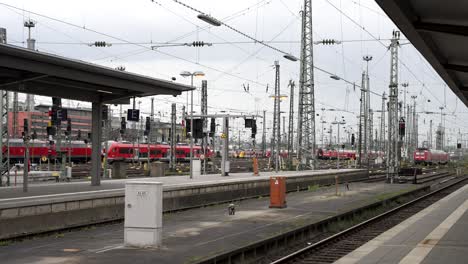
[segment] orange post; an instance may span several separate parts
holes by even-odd
[[[284,208],[287,206],[286,203],[286,178],[284,177],[270,177],[270,208]]]
[[[259,176],[258,163],[258,159],[255,157],[253,157],[253,168],[254,176]]]

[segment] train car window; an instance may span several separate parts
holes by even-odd
[[[119,148],[119,153],[122,154],[133,154],[133,149],[129,148]]]

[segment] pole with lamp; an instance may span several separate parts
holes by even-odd
[[[347,123],[343,120],[341,121],[336,121],[336,120],[331,123],[332,124],[337,125],[337,169],[339,169],[340,153],[340,125],[343,125]]]
[[[190,92],[191,101],[190,112],[190,179],[193,179],[193,88]],[[193,81],[193,77],[201,77],[206,75],[203,72],[199,71],[192,72],[192,73],[188,71],[184,71],[179,74],[183,77],[191,77],[191,87],[194,88]]]

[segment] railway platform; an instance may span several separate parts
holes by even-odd
[[[287,177],[286,187],[289,192],[307,189],[312,186],[334,185],[337,178],[339,182],[351,182],[369,180],[368,172],[364,170],[342,169],[344,170],[328,170],[270,173],[263,173],[259,176],[254,176],[249,173],[232,174],[231,176],[209,175],[197,176],[190,180],[188,176],[176,176],[103,181],[102,186],[92,186],[88,183],[65,183],[31,186],[30,190],[25,197],[21,188],[5,188],[0,190],[1,197],[0,202],[0,239],[5,239],[74,227],[124,219],[124,190],[125,182],[129,180],[154,181],[163,182],[163,212],[177,211],[234,201],[269,196],[269,178],[273,175]]]
[[[320,221],[379,201],[383,198],[421,188],[421,186],[406,184],[394,184],[354,182],[349,184],[349,189],[344,185],[340,185],[336,196],[335,187],[324,187],[305,191],[288,193],[287,198],[288,207],[283,209],[269,208],[269,197],[243,200],[235,203],[236,207],[236,215],[229,215],[225,204],[163,214],[163,246],[158,249],[146,249],[126,248],[123,244],[123,223],[118,223],[82,229],[18,242],[4,243],[0,248],[0,258],[3,263],[131,263],[196,263],[202,260],[225,252],[229,252],[264,239]]]
[[[396,226],[380,235],[337,261],[336,263],[344,264],[359,263],[390,263],[415,264],[422,263],[426,264],[447,263],[467,263],[468,247],[468,185],[466,185],[428,207]]]
[[[31,184],[27,193],[23,192],[21,185],[0,188],[0,205],[3,199],[40,196],[46,195],[73,194],[78,195],[83,192],[111,190],[115,191],[119,190],[123,191],[127,181],[144,180],[142,181],[152,180],[162,182],[165,187],[196,184],[204,184],[226,182],[242,182],[256,180],[263,180],[267,179],[271,176],[301,177],[310,176],[319,176],[329,174],[335,174],[339,175],[351,172],[364,172],[364,170],[352,169],[326,169],[328,170],[304,171],[281,171],[277,173],[273,172],[260,172],[260,176],[253,176],[253,172],[239,173],[230,173],[229,176],[222,176],[219,174],[209,174],[197,176],[190,180],[188,175],[144,178],[110,179],[101,179],[101,186],[91,186],[89,181],[69,182],[51,182]]]

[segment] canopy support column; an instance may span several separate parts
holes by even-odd
[[[101,146],[102,124],[102,110],[103,106],[102,102],[92,102],[92,117],[91,140],[92,144],[91,165],[91,186],[100,186],[101,164]]]

